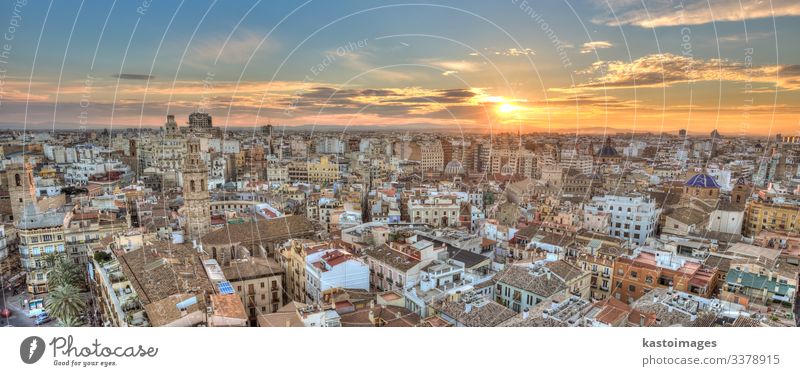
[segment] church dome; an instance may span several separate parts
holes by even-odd
[[[696,188],[720,188],[720,185],[716,182],[714,178],[707,174],[701,173],[693,176],[686,182],[686,186]]]
[[[618,151],[612,146],[612,143],[610,137],[607,137],[603,145],[600,149],[597,155],[599,157],[618,157],[619,155]]]
[[[501,167],[501,175],[506,175],[506,176],[515,174],[514,173],[514,170],[510,163],[508,163]]]
[[[444,171],[446,176],[447,175],[460,175],[464,174],[464,170],[463,166],[461,162],[457,160],[451,160],[446,166]]]

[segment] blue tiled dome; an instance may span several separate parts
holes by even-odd
[[[712,176],[707,174],[701,173],[693,176],[686,182],[686,186],[690,187],[701,188],[720,188],[719,184],[715,180]]]

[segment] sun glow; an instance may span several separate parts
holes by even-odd
[[[517,107],[507,102],[506,102],[504,103],[503,103],[497,108],[500,113],[507,114],[511,113],[517,110]]]

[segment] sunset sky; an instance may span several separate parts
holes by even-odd
[[[593,132],[607,130],[708,132],[716,127],[725,135],[797,134],[800,127],[800,3],[796,0],[717,0],[670,0],[634,0],[566,0],[430,1],[414,4],[402,1],[151,1],[28,1],[21,6],[12,0],[0,4],[0,25],[4,39],[0,45],[0,121],[4,126],[46,128],[161,126],[168,112],[183,120],[196,109],[212,113],[215,126],[289,125],[412,126],[432,125],[444,130],[511,131]]]

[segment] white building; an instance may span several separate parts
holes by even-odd
[[[609,221],[608,234],[614,237],[625,240],[637,245],[643,245],[648,237],[653,235],[660,212],[656,207],[655,200],[648,196],[638,195],[619,196],[615,195],[606,195],[593,198],[591,203],[587,204],[584,209],[585,215],[596,216],[600,213],[609,213]]]
[[[729,234],[741,234],[744,215],[744,210],[741,208],[733,207],[729,205],[723,205],[714,210],[709,216],[707,230],[712,231],[716,231]]]
[[[435,196],[422,200],[418,200],[408,203],[408,211],[412,222],[428,224],[437,227],[458,226],[460,206],[456,201],[455,197],[445,196]]]
[[[369,291],[369,266],[346,250],[331,248],[308,254],[306,258],[306,287],[308,304],[316,304],[320,303],[323,291],[334,288],[355,289]]]
[[[339,138],[330,137],[326,137],[322,139],[317,141],[316,148],[316,152],[320,154],[343,154],[345,151],[345,143]]]

